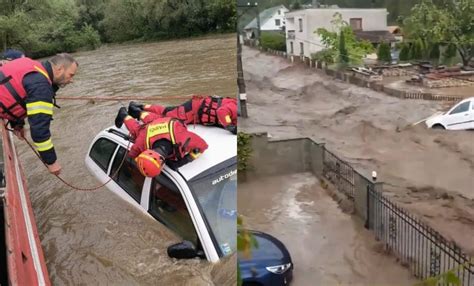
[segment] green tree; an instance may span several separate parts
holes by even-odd
[[[410,56],[410,48],[409,44],[404,42],[402,45],[399,56],[400,61],[409,61],[411,59]]]
[[[284,34],[283,33],[275,32],[262,32],[260,40],[261,41],[261,45],[262,47],[280,51],[286,51],[286,38]]]
[[[378,59],[378,60],[382,62],[386,62],[390,63],[392,61],[390,47],[388,43],[383,42],[379,45],[377,53]]]
[[[291,6],[291,10],[297,10],[301,9],[301,3],[297,0],[295,0]]]
[[[243,226],[243,220],[241,216],[239,215],[237,219],[237,248],[240,253],[242,253],[242,257],[243,256],[250,259],[251,255],[252,249],[258,248],[258,243],[254,236]],[[240,286],[242,285],[242,281],[240,271],[240,267],[239,265],[237,270],[238,272],[237,285]]]
[[[432,60],[436,62],[438,62],[440,57],[440,47],[438,43],[433,43],[431,46],[429,57]]]
[[[345,41],[344,32],[342,31],[340,31],[339,42],[339,62],[344,64],[349,62],[349,56],[346,48]]]
[[[443,57],[446,59],[450,59],[456,56],[456,51],[457,53],[456,47],[453,43],[447,45],[444,52],[443,53]]]
[[[410,39],[414,39],[419,38],[428,39],[432,42],[444,44],[453,44],[456,48],[462,59],[463,65],[467,66],[469,62],[474,56],[474,31],[473,27],[474,17],[474,1],[470,0],[441,0],[434,2],[431,0],[423,0],[412,8],[410,16],[403,20],[404,30]]]
[[[311,57],[312,59],[317,61],[321,61],[327,64],[331,64],[335,63],[336,54],[333,50],[329,49],[324,49],[322,50],[312,54]]]
[[[423,41],[419,38],[418,38],[411,44],[410,53],[410,58],[419,60],[423,58]]]
[[[331,22],[333,27],[331,31],[324,28],[320,28],[315,31],[321,38],[321,40],[324,45],[326,49],[332,51],[335,55],[339,55],[341,35],[341,31],[343,35],[345,49],[347,50],[347,58],[350,63],[358,64],[362,62],[362,58],[366,55],[374,51],[372,44],[366,41],[361,41],[357,40],[354,34],[352,29],[347,22],[343,21],[340,13],[335,13]]]

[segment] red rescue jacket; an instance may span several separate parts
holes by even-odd
[[[47,78],[50,84],[52,84],[47,72],[40,62],[25,57],[7,63],[0,67],[0,118],[4,118],[8,120],[17,121],[26,117],[26,106],[25,99],[27,95],[22,83],[24,76],[32,72],[38,72]]]
[[[149,105],[145,106],[145,110],[151,112],[162,115],[163,116],[175,118],[181,120],[187,124],[197,124],[219,126],[226,127],[229,125],[237,125],[237,104],[236,99],[230,98],[224,98],[212,96],[205,96],[195,95],[193,98],[178,106],[164,107],[160,105]]]
[[[157,118],[147,124],[147,125],[136,132],[136,124],[134,119],[124,120],[125,124],[132,134],[138,134],[132,147],[129,153],[130,157],[134,158],[147,149],[152,149],[155,142],[164,139],[169,140],[173,146],[173,154],[167,159],[176,160],[180,160],[188,154],[193,153],[196,155],[203,152],[208,148],[207,144],[201,137],[194,133],[187,130],[186,126],[181,121],[167,117],[163,117],[161,118]]]

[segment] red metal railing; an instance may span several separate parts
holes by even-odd
[[[4,164],[5,182],[6,182],[4,203],[5,223],[5,232],[9,285],[51,285],[49,278],[32,208],[23,173],[11,135],[5,128],[5,123],[2,119],[2,125],[1,129],[4,159]]]

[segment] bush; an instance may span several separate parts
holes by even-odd
[[[325,50],[322,50],[312,54],[311,55],[312,60],[314,60],[324,62],[328,64],[332,64],[336,62],[335,61],[336,54],[333,50],[327,49],[323,49]]]
[[[378,59],[378,60],[382,62],[386,62],[391,63],[392,60],[391,55],[390,47],[387,43],[383,42],[379,45],[377,53]]]
[[[410,55],[410,56],[412,59],[416,59],[418,60],[423,58],[423,46],[424,48],[423,41],[419,38],[413,42],[411,46]]]
[[[409,61],[411,59],[410,56],[410,48],[409,44],[405,43],[403,43],[399,56],[399,60],[402,61]]]
[[[437,63],[440,57],[440,48],[438,43],[434,43],[433,45],[432,43],[431,49],[429,54],[429,58]]]
[[[100,36],[97,30],[96,30],[90,25],[88,24],[87,23],[77,35],[78,39],[77,38],[78,47],[83,47],[89,49],[94,49],[100,46],[101,42],[100,40]]]
[[[238,144],[238,155],[238,171],[243,171],[247,169],[248,167],[248,161],[251,156],[252,150],[250,145],[251,143],[251,136],[248,134],[242,132],[238,132],[237,142]]]
[[[286,52],[286,39],[284,34],[276,32],[263,32],[261,35],[260,39],[260,43],[263,48],[264,48]]]

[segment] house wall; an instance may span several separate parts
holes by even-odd
[[[285,27],[285,16],[284,18],[285,13],[289,11],[288,9],[282,6],[279,10],[280,14],[277,13],[279,12],[275,12],[265,23],[261,23],[261,29],[262,31],[266,31],[281,30],[284,25]],[[278,27],[275,23],[276,18],[280,20],[280,24]]]
[[[325,28],[331,31],[335,31],[331,22],[335,13],[340,13],[343,20],[349,23],[351,18],[362,18],[362,30],[366,31],[387,30],[387,16],[388,14],[386,9],[308,9],[292,12],[286,14],[287,50],[290,54],[290,42],[294,41],[294,50],[293,55],[301,55],[300,43],[303,43],[303,52],[304,56],[309,57],[314,53],[325,48],[320,37],[314,32],[319,28]],[[295,31],[295,40],[288,39],[288,31]],[[302,20],[303,31],[299,31],[299,19]]]

